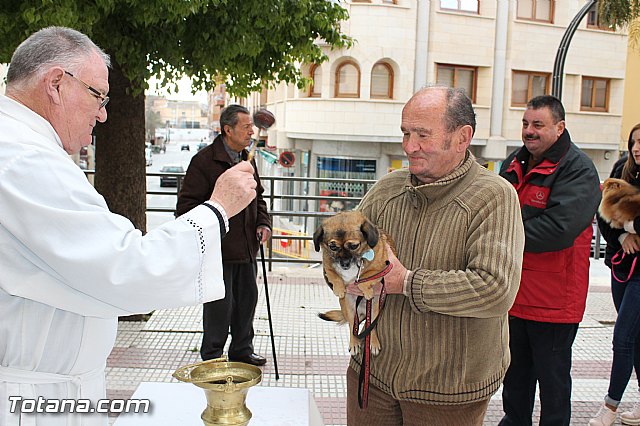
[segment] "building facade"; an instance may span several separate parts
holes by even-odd
[[[166,141],[197,140],[210,137],[208,109],[207,105],[202,103],[197,100],[171,100],[163,96],[147,95],[145,99],[145,107],[147,112],[151,111],[156,114],[155,132],[155,138],[162,138]],[[147,113],[147,120],[150,118]]]
[[[268,91],[266,105],[277,117],[276,126],[269,131],[269,140],[280,151],[292,151],[308,162],[299,164],[310,176],[376,178],[407,163],[401,147],[400,123],[402,106],[415,91],[426,84],[443,84],[464,88],[473,101],[478,123],[471,150],[481,162],[494,171],[510,151],[522,145],[520,132],[525,103],[533,96],[551,92],[551,79],[556,53],[567,26],[587,1],[583,0],[502,0],[490,1],[468,0],[353,0],[345,4],[351,17],[342,26],[342,30],[356,41],[351,49],[325,50],[329,60],[321,64],[302,64],[302,71],[313,82],[305,91],[283,83]],[[574,142],[592,158],[602,177],[606,177],[618,155],[622,118],[627,52],[627,34],[621,31],[615,32],[599,25],[596,11],[591,11],[575,32],[565,63],[562,99],[567,112],[566,123]]]
[[[628,49],[628,54],[627,58],[626,71],[627,78],[625,82],[621,139],[620,149],[623,151],[627,150],[628,137],[631,130],[636,124],[640,123],[640,98],[638,95],[640,92],[640,79],[636,76],[640,76],[640,39],[635,47],[630,45]]]

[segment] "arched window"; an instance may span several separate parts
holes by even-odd
[[[371,98],[393,99],[393,83],[394,77],[392,68],[388,63],[382,62],[378,62],[373,66],[371,74]]]
[[[320,65],[314,63],[310,69],[310,78],[313,80],[309,88],[309,97],[321,97],[322,77],[322,71]]]
[[[335,97],[352,97],[356,98],[360,96],[360,71],[357,65],[353,62],[348,61],[338,66],[336,70],[335,85]]]

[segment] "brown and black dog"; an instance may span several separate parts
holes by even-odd
[[[602,188],[602,200],[599,209],[600,216],[614,228],[623,229],[625,222],[632,221],[638,216],[640,216],[640,189],[621,179],[609,178],[604,181]]]
[[[395,248],[390,237],[371,222],[361,212],[354,211],[339,213],[323,221],[314,234],[313,239],[316,252],[322,250],[324,275],[328,284],[339,299],[341,310],[329,311],[318,315],[324,320],[342,323],[348,322],[350,326],[350,335],[349,350],[352,355],[358,354],[360,348],[359,339],[353,335],[357,296],[346,292],[346,287],[357,280],[373,276],[386,269],[388,258],[386,243],[395,252]],[[372,299],[372,307],[371,322],[379,315],[379,295],[374,294],[374,288],[383,278],[372,280],[357,284],[367,301]],[[374,328],[371,333],[371,353],[377,355],[382,348]],[[366,303],[361,303],[357,310],[360,321],[364,319]]]

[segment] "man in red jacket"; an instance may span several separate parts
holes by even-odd
[[[525,246],[520,287],[510,314],[509,324],[511,360],[503,385],[503,407],[505,414],[499,425],[531,425],[537,383],[540,389],[541,416],[539,425],[569,425],[571,416],[571,368],[572,346],[585,309],[589,277],[589,260],[593,218],[601,199],[599,177],[591,160],[572,142],[566,129],[564,108],[557,98],[546,95],[530,99],[522,121],[522,138],[524,146],[514,152],[503,163],[499,174],[513,184],[519,196],[525,232]]]

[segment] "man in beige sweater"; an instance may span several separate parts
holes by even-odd
[[[507,313],[517,293],[521,271],[524,235],[518,199],[513,187],[497,175],[481,167],[468,150],[475,128],[475,115],[470,101],[463,91],[441,87],[429,87],[421,90],[408,101],[402,113],[403,148],[409,159],[409,168],[385,175],[366,195],[358,208],[377,225],[388,232],[396,243],[398,257],[392,256],[393,269],[386,279],[387,298],[377,328],[382,347],[381,354],[372,358],[367,409],[358,407],[358,374],[361,363],[360,354],[352,358],[347,374],[348,425],[400,425],[461,426],[482,425],[490,397],[498,390],[510,362]]]

